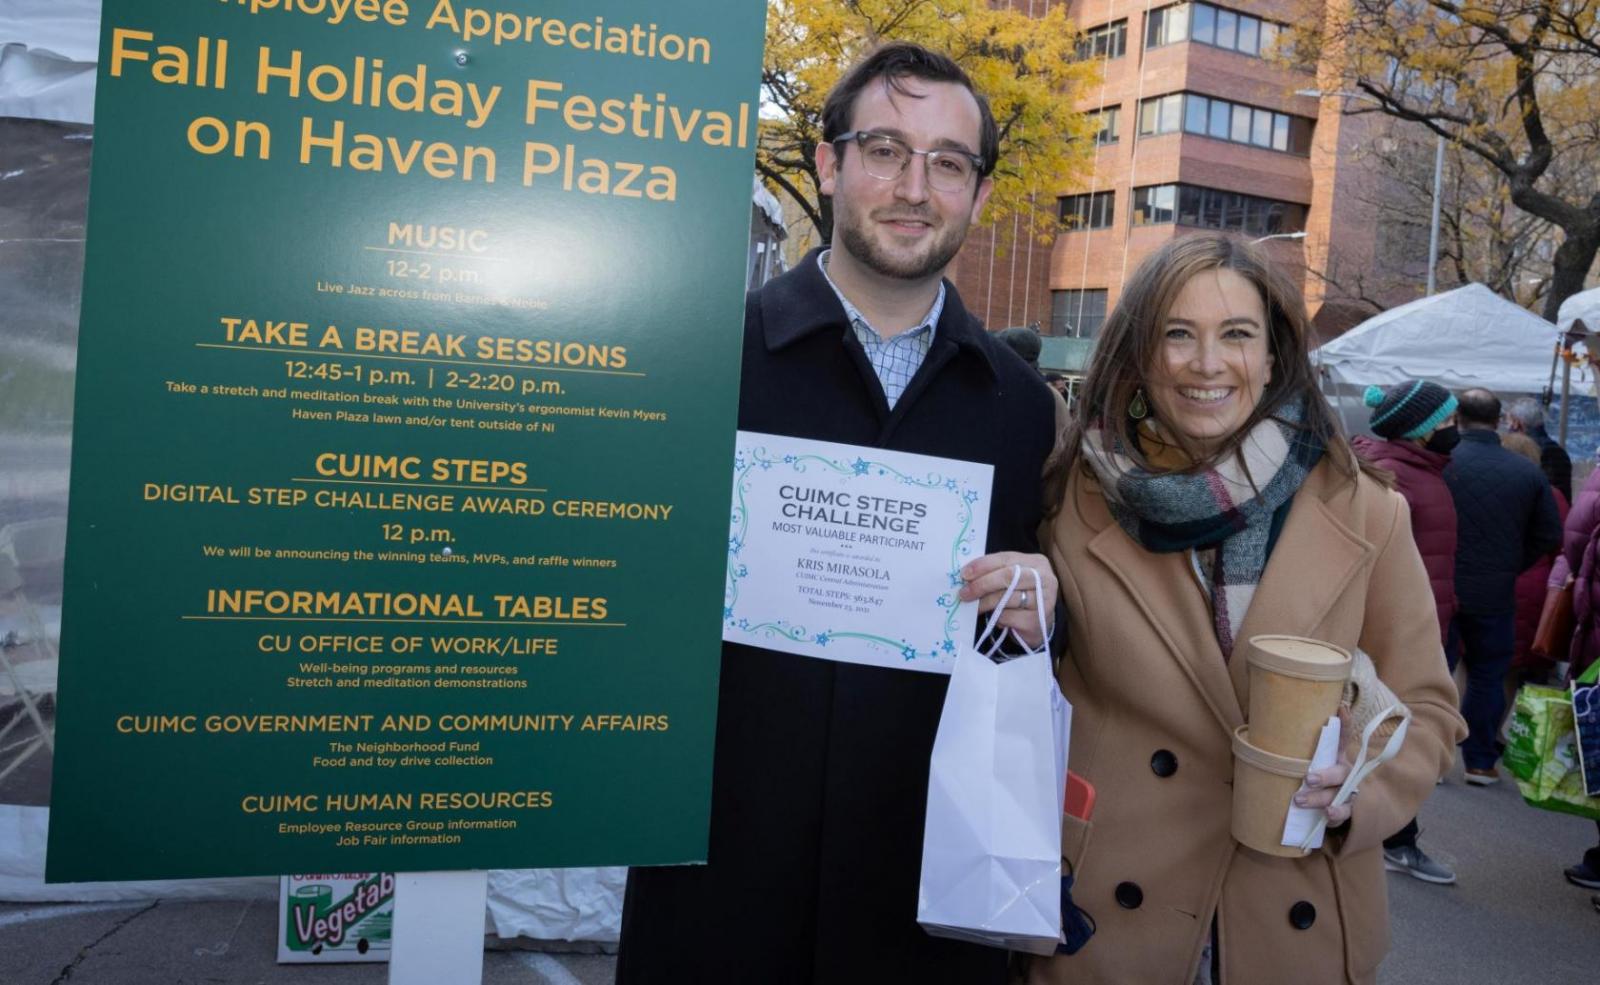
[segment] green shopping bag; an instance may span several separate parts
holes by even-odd
[[[1587,797],[1578,751],[1571,699],[1569,691],[1527,684],[1518,693],[1508,733],[1509,739],[1503,761],[1527,803],[1537,808],[1600,820],[1600,797]],[[1600,671],[1599,660],[1584,678]]]

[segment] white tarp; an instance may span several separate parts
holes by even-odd
[[[534,939],[614,943],[620,940],[621,912],[627,873],[626,867],[597,868],[498,870],[489,871],[487,902],[488,927],[503,940],[520,936]]]
[[[578,868],[566,869],[496,870],[489,872],[485,929],[504,940],[520,936],[539,940],[613,943],[619,940],[626,868]],[[278,881],[275,877],[63,884],[43,884],[44,849],[49,813],[47,808],[0,804],[0,900],[11,902],[95,902],[158,899],[278,899]]]
[[[92,122],[99,35],[100,0],[7,0],[0,4],[0,116],[86,124]]]
[[[1382,312],[1316,350],[1312,357],[1332,383],[1359,386],[1371,384],[1390,385],[1412,377],[1432,380],[1454,391],[1478,386],[1503,394],[1538,394],[1549,383],[1556,336],[1555,326],[1479,284],[1471,284]]]
[[[46,885],[43,881],[46,836],[49,814],[48,808],[0,803],[0,900],[11,902],[83,902],[152,899],[245,898],[276,899],[278,883],[275,877],[229,879],[83,883]]]

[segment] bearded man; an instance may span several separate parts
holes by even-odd
[[[1018,564],[1037,571],[1046,599],[1055,599],[1058,584],[1038,547],[1042,470],[1057,438],[1057,402],[1038,374],[982,328],[943,275],[991,192],[999,136],[987,102],[953,60],[912,44],[890,44],[874,51],[840,80],[825,103],[823,140],[815,150],[821,192],[833,199],[832,243],[747,298],[739,424],[745,430],[989,463],[994,467],[987,554],[964,567],[962,596],[992,611]],[[1007,955],[999,950],[928,936],[915,921],[930,754],[948,680],[943,675],[823,660],[739,645],[723,645],[708,865],[633,869],[624,906],[618,985],[702,983],[886,983],[1004,985]],[[1033,600],[1015,598],[1000,620],[1036,648],[1045,643]]]

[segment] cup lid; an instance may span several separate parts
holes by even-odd
[[[1248,665],[1299,679],[1318,681],[1342,681],[1348,679],[1351,673],[1352,659],[1348,651],[1329,643],[1307,638],[1283,635],[1261,635],[1250,638],[1246,653]]]
[[[1284,756],[1264,750],[1250,743],[1248,739],[1248,724],[1237,727],[1233,734],[1232,745],[1235,758],[1267,772],[1287,777],[1304,778],[1310,770],[1311,760]]]

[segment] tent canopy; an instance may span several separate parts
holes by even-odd
[[[1392,385],[1410,377],[1428,379],[1454,390],[1478,386],[1502,393],[1538,393],[1548,384],[1557,336],[1554,325],[1501,297],[1480,283],[1420,299],[1377,315],[1314,351],[1313,359],[1334,383],[1354,385]]]
[[[1593,333],[1600,332],[1600,288],[1595,288],[1569,296],[1562,304],[1558,316],[1558,328],[1564,333],[1572,329],[1575,321],[1581,319],[1588,332]]]

